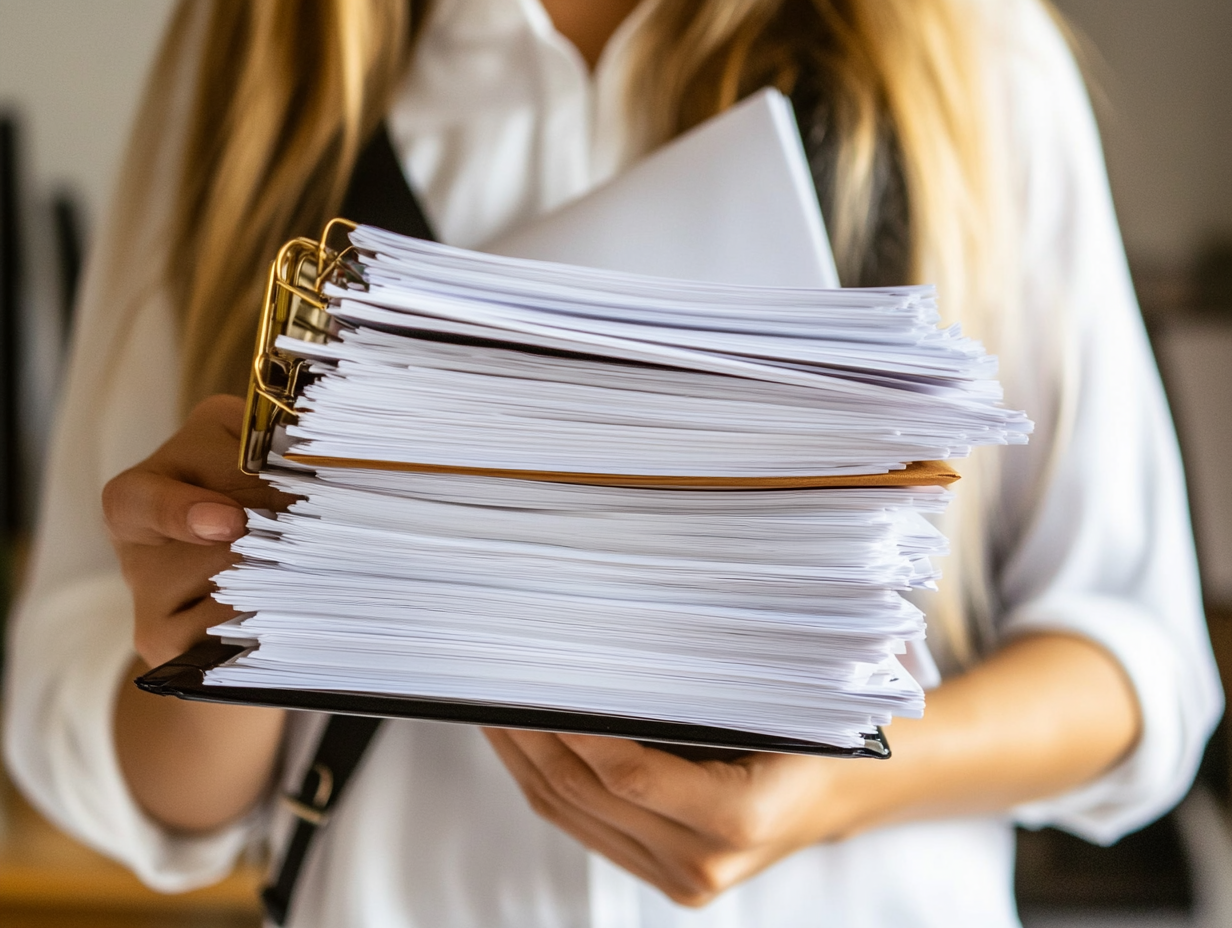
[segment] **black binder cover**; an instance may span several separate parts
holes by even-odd
[[[341,714],[465,723],[500,728],[515,728],[623,737],[640,741],[689,747],[672,753],[703,760],[713,751],[792,753],[825,756],[888,758],[891,751],[881,731],[866,735],[864,748],[841,748],[818,743],[707,726],[534,707],[341,691],[300,690],[204,685],[205,672],[244,651],[245,647],[210,641],[197,644],[182,655],[142,675],[134,682],[146,692],[198,701],[256,705]]]

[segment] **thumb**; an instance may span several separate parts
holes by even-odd
[[[174,479],[165,475],[139,468],[120,474],[104,487],[103,506],[105,521],[114,538],[121,542],[150,545],[178,541],[202,545],[234,541],[246,530],[246,516],[242,507],[225,495]]]

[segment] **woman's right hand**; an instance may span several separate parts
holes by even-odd
[[[200,402],[180,430],[150,457],[112,479],[103,490],[104,515],[126,580],[133,594],[135,619],[134,641],[137,652],[148,667],[164,663],[206,637],[205,630],[232,617],[235,611],[211,598],[211,578],[234,561],[228,545],[244,533],[246,524],[244,508],[283,509],[292,499],[238,469],[237,462],[244,403],[238,397],[218,395]]]
[[[206,637],[206,629],[232,618],[234,611],[211,598],[211,578],[234,560],[228,544],[245,533],[245,508],[284,509],[291,499],[238,469],[239,440],[244,404],[236,397],[216,396],[199,403],[178,432],[146,460],[109,481],[103,492],[105,518],[134,602],[134,641],[139,658],[130,669],[132,676],[173,658]],[[154,818],[173,829],[197,832],[214,829],[241,816],[268,792],[277,764],[285,716],[284,710],[185,701],[143,693],[126,680],[117,694],[114,722],[117,757],[133,797]]]

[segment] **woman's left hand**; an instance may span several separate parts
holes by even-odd
[[[838,786],[838,778],[857,764],[842,760],[775,754],[751,754],[737,760],[692,762],[630,741],[615,738],[507,730],[487,730],[486,735],[536,811],[592,849],[655,886],[679,904],[698,906],[785,856],[807,845],[844,836],[858,819],[856,797]]]
[[[1022,801],[1058,794],[1094,778],[1122,759],[1137,741],[1142,720],[1135,692],[1119,663],[1098,643],[1063,633],[1044,633],[1015,640],[980,664],[931,691],[925,719],[897,719],[889,733],[895,756],[883,762],[754,753],[732,762],[691,762],[635,742],[603,737],[489,729],[487,736],[537,813],[682,904],[699,905],[799,849],[895,822],[1003,811]]]

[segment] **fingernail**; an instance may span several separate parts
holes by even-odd
[[[242,510],[222,504],[207,502],[192,505],[187,514],[187,520],[190,530],[200,539],[210,541],[232,541],[240,537],[244,532],[246,521]]]

